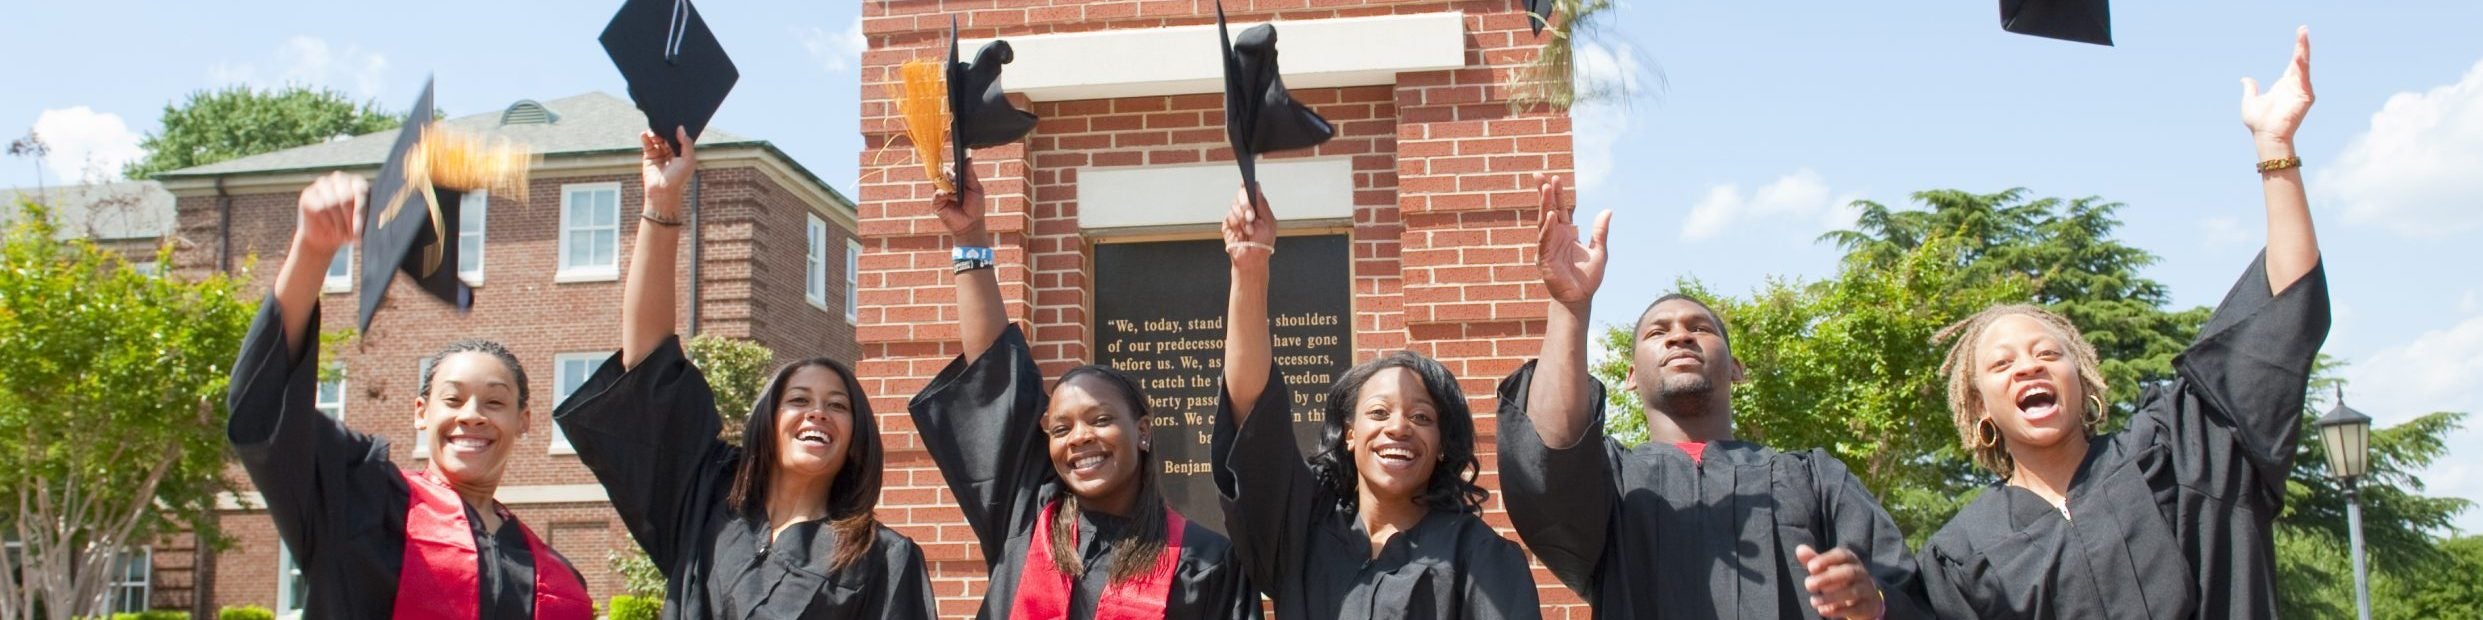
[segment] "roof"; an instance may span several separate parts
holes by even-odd
[[[526,145],[545,158],[635,152],[640,150],[639,134],[646,129],[646,116],[629,101],[601,92],[592,92],[535,104],[551,113],[551,123],[501,124],[506,108],[444,120],[445,125],[484,136],[503,137]],[[399,132],[398,128],[348,138],[160,173],[154,179],[167,180],[305,172],[380,166]],[[744,145],[765,150],[845,204],[840,208],[853,209],[851,201],[766,140],[751,139],[710,125],[698,142],[701,150]]]
[[[174,196],[158,183],[149,181],[73,185],[41,188],[0,188],[0,224],[15,222],[21,212],[15,207],[19,199],[28,198],[52,207],[54,222],[62,238],[85,237],[101,240],[162,238],[174,232],[177,217]]]

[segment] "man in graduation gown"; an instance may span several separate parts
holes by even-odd
[[[594,607],[577,572],[491,497],[509,454],[529,423],[522,371],[498,344],[459,343],[437,357],[414,404],[438,452],[424,471],[406,472],[391,462],[386,441],[353,431],[316,408],[320,281],[337,249],[355,240],[370,185],[361,178],[335,172],[304,191],[300,201],[296,234],[270,297],[262,304],[235,362],[229,399],[228,437],[307,583],[306,618],[591,618]]]
[[[1733,438],[1730,386],[1743,377],[1721,319],[1695,299],[1676,295],[1662,297],[1637,319],[1631,376],[1625,384],[1646,402],[1649,442],[1631,449],[1603,436],[1604,393],[1588,373],[1585,356],[1589,303],[1603,276],[1609,213],[1598,219],[1591,241],[1581,244],[1556,176],[1539,185],[1544,204],[1539,266],[1552,299],[1541,359],[1522,367],[1500,384],[1500,474],[1512,522],[1521,538],[1557,577],[1588,600],[1601,618],[1917,617],[1923,615],[1921,586],[1902,534],[1856,477],[1823,450],[1789,454]]]

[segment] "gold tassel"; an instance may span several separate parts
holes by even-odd
[[[482,189],[505,196],[524,197],[529,186],[529,174],[535,158],[529,147],[501,137],[488,138],[433,123],[417,146],[418,152],[411,160],[424,167],[431,182],[438,187],[460,191]]]
[[[901,81],[894,85],[898,89],[896,102],[918,158],[927,176],[941,191],[954,192],[955,188],[942,169],[944,163],[943,150],[947,142],[949,125],[943,61],[928,59],[916,59],[905,62],[901,68]]]

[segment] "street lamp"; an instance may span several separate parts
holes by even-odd
[[[2347,512],[2358,617],[2362,620],[2369,620],[2371,616],[2363,547],[2363,536],[2359,503],[2359,479],[2368,472],[2368,440],[2371,418],[2345,405],[2340,386],[2337,391],[2337,405],[2314,423],[2324,447],[2330,475],[2342,482],[2348,494]]]

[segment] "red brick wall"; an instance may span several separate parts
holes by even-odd
[[[498,340],[516,353],[528,374],[532,428],[517,444],[503,486],[595,484],[594,477],[571,454],[550,454],[556,354],[609,353],[618,348],[621,280],[555,283],[563,185],[616,182],[621,190],[618,257],[625,270],[644,198],[635,170],[613,173],[536,178],[527,197],[492,195],[488,209],[483,286],[476,288],[472,313],[462,315],[397,279],[370,331],[342,355],[347,375],[345,421],[357,430],[386,438],[400,467],[423,468],[427,462],[414,458],[413,399],[419,386],[419,359],[454,340],[471,337]],[[803,297],[805,215],[813,207],[757,169],[744,166],[703,169],[701,208],[706,261],[701,274],[702,328],[716,334],[758,338],[780,357],[826,355],[852,360],[856,350],[842,307],[845,227],[830,218],[830,309],[813,308]],[[606,503],[513,505],[520,518],[576,564],[598,600],[620,593],[620,582],[606,558],[609,551],[631,547],[626,532]],[[258,292],[269,289],[290,245],[298,190],[235,195],[232,199],[233,268]],[[276,537],[263,512],[234,512],[219,517],[237,544],[215,560],[213,592],[215,605],[273,603]],[[179,197],[179,267],[194,275],[215,269],[219,242],[217,198],[209,195]],[[358,298],[351,290],[320,296],[323,329],[353,326]],[[682,287],[680,320],[687,325],[689,270],[684,266],[675,285]],[[253,490],[237,464],[227,473],[245,492]],[[684,242],[679,260],[688,259],[692,245]]]
[[[1495,382],[1535,352],[1543,327],[1544,296],[1532,266],[1536,205],[1527,174],[1568,172],[1572,164],[1567,116],[1539,111],[1512,114],[1497,83],[1536,52],[1526,17],[1507,1],[1231,0],[1224,6],[1233,21],[1300,20],[1461,10],[1466,13],[1467,68],[1399,75],[1396,85],[1296,90],[1293,94],[1339,125],[1338,138],[1314,150],[1279,157],[1350,157],[1355,183],[1352,231],[1356,352],[1365,359],[1400,347],[1435,356],[1459,375],[1478,412],[1492,412]],[[861,367],[892,451],[881,515],[926,547],[944,616],[970,617],[980,599],[983,575],[979,553],[901,407],[958,349],[945,234],[926,206],[931,193],[887,95],[897,64],[943,52],[950,13],[961,17],[960,37],[980,38],[1213,23],[1213,3],[1196,1],[953,0],[941,3],[865,3],[863,28],[871,43],[864,59],[861,124],[866,146],[859,199],[865,254],[862,261]],[[1076,185],[1080,169],[1231,161],[1221,129],[1221,99],[1210,94],[1035,103],[1025,106],[1044,119],[1024,143],[975,152],[978,176],[995,202],[989,222],[999,256],[998,275],[1010,315],[1030,326],[1037,358],[1049,373],[1088,360],[1092,284],[1086,274],[1092,240],[1077,225]],[[1586,615],[1578,599],[1538,567],[1537,586],[1553,617]],[[1478,418],[1487,488],[1497,488],[1493,418]],[[1486,517],[1511,538],[1505,515],[1495,504]]]

